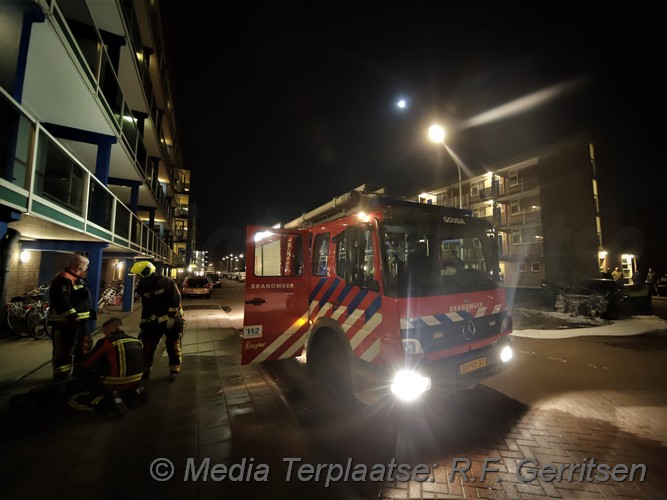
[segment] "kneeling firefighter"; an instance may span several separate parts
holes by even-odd
[[[145,403],[148,395],[140,384],[143,373],[143,351],[141,341],[127,334],[121,329],[122,321],[118,318],[111,318],[104,323],[102,330],[104,337],[97,342],[88,357],[74,370],[82,382],[82,391],[71,396],[68,402],[70,407],[80,410],[91,410],[102,412],[113,410],[117,416],[122,416],[127,408],[126,400],[133,406]]]
[[[149,379],[156,348],[164,334],[169,363],[169,378],[172,382],[180,371],[182,358],[181,351],[181,344],[184,323],[181,302],[181,296],[176,282],[167,276],[157,274],[155,266],[149,261],[138,261],[131,267],[129,274],[141,276],[136,292],[141,296],[142,308],[139,339],[143,342],[144,364],[143,379]]]

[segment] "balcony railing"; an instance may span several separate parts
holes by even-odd
[[[134,115],[122,91],[118,78],[105,48],[104,43],[84,1],[52,2],[52,11],[57,24],[66,35],[64,41],[68,42],[88,81],[95,92],[107,114],[138,169],[150,187],[157,204],[166,216],[171,219],[169,205],[165,195],[159,184],[150,182],[147,175],[151,168],[150,159],[143,141],[143,131],[138,126],[138,120]],[[66,16],[70,15],[85,20],[84,24],[90,26],[98,38],[97,43],[74,35],[78,30],[70,28],[70,24],[82,24]],[[151,114],[154,119],[157,115],[154,96],[151,90],[146,96]],[[148,74],[139,75],[143,83]],[[151,86],[143,84],[144,90]]]
[[[0,122],[2,126],[0,137],[0,173],[0,202],[18,211],[58,224],[103,241],[172,263],[176,262],[176,254],[126,206],[56,139],[19,105],[4,89],[0,88]]]
[[[510,186],[508,182],[501,183],[498,195],[499,197],[520,193],[534,189],[539,187],[539,179],[537,178],[526,179],[526,180],[519,178],[518,183]]]
[[[482,201],[491,200],[493,196],[493,188],[491,187],[487,187],[479,190],[479,197],[480,201]]]
[[[541,219],[541,210],[523,210],[511,215],[508,211],[503,212],[500,221],[500,226],[510,226],[515,225],[520,226],[528,223],[535,222],[539,222]]]

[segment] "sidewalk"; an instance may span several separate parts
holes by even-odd
[[[0,468],[0,481],[3,486],[3,498],[115,498],[219,498],[222,490],[232,493],[239,487],[227,481],[224,485],[211,481],[185,482],[183,476],[187,460],[210,460],[210,465],[239,463],[252,457],[256,463],[274,464],[277,469],[282,466],[282,457],[307,457],[308,453],[290,416],[256,365],[240,366],[239,332],[231,324],[227,313],[217,306],[196,306],[186,312],[186,325],[183,343],[183,369],[175,383],[168,382],[168,361],[162,343],[158,348],[151,378],[143,383],[150,397],[146,405],[129,411],[123,418],[73,411],[65,407],[42,413],[22,414],[13,410],[8,403],[10,397],[49,380],[51,376],[50,357],[50,341],[20,340],[1,344],[4,387],[0,396],[0,414],[5,431],[0,439],[5,465]],[[174,482],[162,482],[151,476],[150,466],[156,459],[171,460],[176,473]],[[300,498],[312,497],[311,485],[296,482],[280,486],[285,497]],[[131,313],[111,313],[122,317],[127,332],[137,333],[140,313],[140,308]],[[259,482],[249,488],[247,483],[242,484],[244,495],[257,488],[257,494],[273,491],[266,482]]]

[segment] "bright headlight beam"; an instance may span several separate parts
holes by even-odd
[[[513,352],[510,346],[507,346],[502,349],[500,356],[501,357],[501,361],[505,363],[510,361],[511,360],[513,356]]]
[[[422,393],[430,389],[431,381],[429,377],[425,377],[411,370],[400,370],[395,376],[392,384],[391,385],[391,392],[402,401],[409,402],[416,400]]]

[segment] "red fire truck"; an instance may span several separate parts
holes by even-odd
[[[380,386],[404,401],[412,401],[429,389],[450,391],[469,386],[494,373],[512,358],[509,336],[513,328],[499,271],[497,234],[488,220],[472,217],[470,211],[415,202],[385,195],[383,191],[363,185],[279,228],[247,227],[245,304],[242,349],[242,364],[292,358],[306,364],[309,373],[337,394],[354,394],[362,379],[380,381]]]

